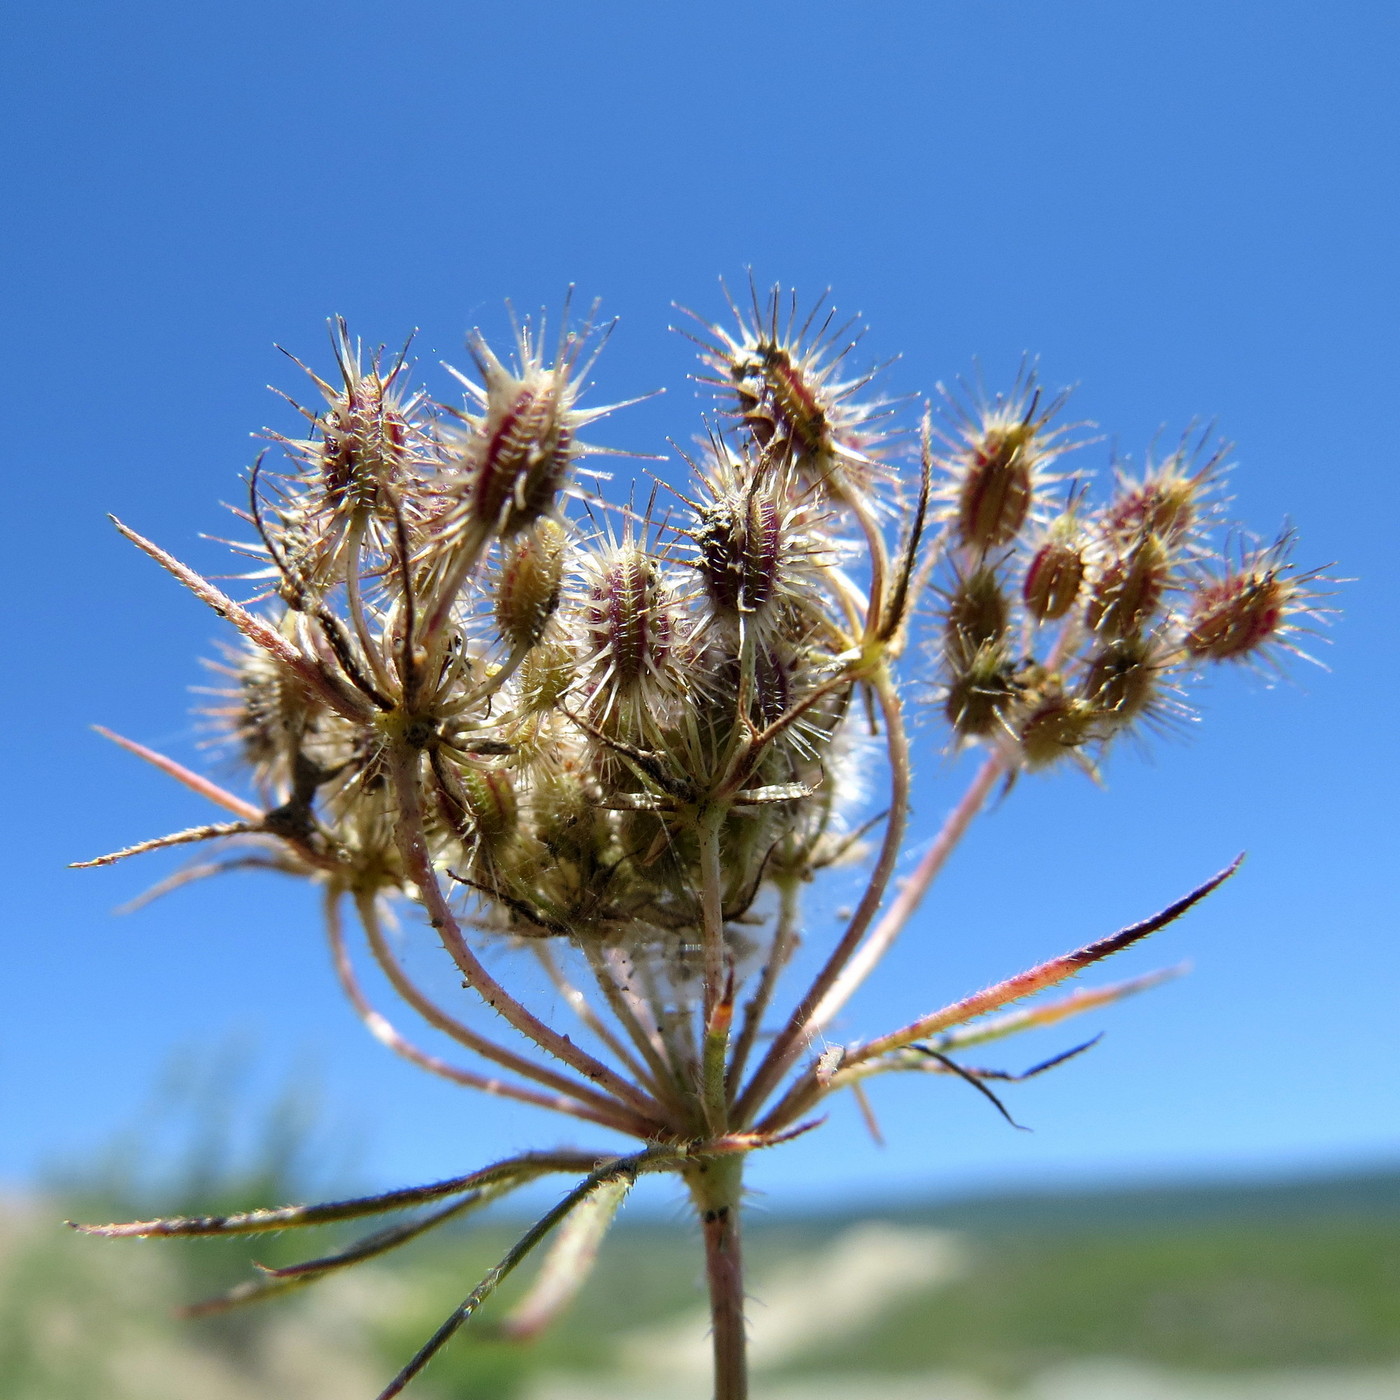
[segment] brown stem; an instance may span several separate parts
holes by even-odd
[[[652,1098],[541,1021],[507,993],[488,972],[466,942],[460,926],[443,893],[427,847],[419,785],[417,752],[397,745],[387,751],[398,802],[397,838],[406,875],[418,888],[420,900],[430,922],[469,985],[507,1023],[540,1048],[575,1069],[644,1118],[665,1123],[661,1107]]]
[[[265,814],[261,808],[224,790],[201,775],[197,774],[170,758],[100,725],[93,725],[94,731],[131,753],[150,763],[188,788],[245,820],[255,822],[261,821]]]
[[[369,1003],[359,983],[345,942],[339,910],[341,894],[331,886],[325,895],[325,918],[333,964],[342,989],[371,1034],[388,1048],[418,1066],[453,1082],[490,1094],[507,1097],[591,1121],[621,1132],[635,1132],[639,1121],[599,1095],[602,1110],[577,1102],[578,1091],[571,1097],[564,1094],[549,1095],[453,1065],[425,1052],[401,1035],[391,1023]]]
[[[817,1032],[825,1028],[863,982],[883,956],[922,900],[985,803],[990,792],[1008,768],[1001,755],[994,753],[983,762],[960,801],[948,817],[933,843],[900,889],[884,915],[858,950],[814,1011],[811,1024]]]
[[[384,935],[376,908],[374,895],[363,892],[356,896],[356,905],[372,954],[396,993],[433,1027],[487,1060],[555,1089],[577,1101],[617,1117],[623,1110],[607,1096],[495,1043],[446,1013],[410,980],[396,958]],[[628,1125],[623,1131],[635,1132],[643,1120],[628,1114]]]
[[[900,853],[908,815],[911,772],[908,740],[893,683],[883,668],[869,680],[883,711],[890,771],[890,806],[883,842],[867,887],[840,941],[777,1036],[739,1098],[732,1121],[738,1125],[751,1122],[758,1109],[810,1040],[812,1017],[856,951],[880,907]]]
[[[714,1365],[714,1400],[746,1400],[748,1393],[740,1209],[743,1153],[704,1159],[685,1169],[685,1177],[701,1221],[706,1257],[706,1273],[711,1310]]]

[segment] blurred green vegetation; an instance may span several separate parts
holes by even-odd
[[[1297,1367],[1400,1366],[1400,1171],[1302,1181],[1010,1196],[801,1216],[752,1214],[746,1245],[760,1331],[767,1280],[811,1278],[811,1328],[800,1347],[769,1359],[768,1378],[956,1372],[1010,1392],[1039,1374],[1081,1359],[1107,1357],[1173,1371],[1245,1376]],[[237,1241],[101,1241],[63,1230],[61,1218],[114,1219],[178,1213],[216,1213],[346,1194],[347,1180],[318,1166],[316,1117],[304,1093],[286,1093],[238,1148],[238,1066],[226,1063],[185,1071],[144,1122],[98,1161],[56,1176],[46,1196],[11,1201],[0,1210],[0,1375],[6,1400],[347,1400],[370,1399],[507,1248],[522,1223],[499,1209],[479,1221],[469,1217],[388,1256],[280,1300],[190,1322],[173,1317],[174,1306],[215,1295],[252,1276],[251,1259],[279,1264],[320,1254],[349,1236],[324,1229]],[[526,1400],[542,1373],[592,1378],[602,1392],[629,1365],[626,1341],[690,1315],[702,1336],[699,1242],[688,1226],[625,1212],[589,1285],[558,1327],[527,1347],[501,1340],[492,1329],[530,1278],[526,1268],[435,1361],[416,1391],[428,1400]],[[823,1329],[847,1301],[829,1267],[843,1241],[872,1219],[889,1223],[892,1239],[953,1241],[959,1264],[954,1276],[910,1286],[855,1330]],[[152,1175],[141,1166],[161,1136],[166,1169]],[[170,1122],[186,1122],[177,1150],[170,1151]]]

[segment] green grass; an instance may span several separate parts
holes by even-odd
[[[1228,1373],[1400,1363],[1400,1175],[1377,1174],[1295,1184],[1006,1197],[877,1210],[858,1216],[752,1217],[747,1243],[755,1294],[783,1264],[815,1257],[861,1218],[956,1232],[968,1262],[957,1282],[903,1296],[864,1330],[785,1362],[782,1374],[962,1372],[1007,1386],[1068,1361],[1106,1356],[1168,1369]],[[248,1257],[283,1260],[322,1250],[326,1238],[260,1238],[252,1249],[191,1242],[109,1242],[79,1238],[53,1224],[61,1209],[46,1208],[0,1234],[0,1364],[7,1400],[126,1400],[110,1361],[125,1348],[163,1346],[214,1359],[229,1375],[246,1378],[248,1400],[275,1392],[259,1357],[274,1332],[302,1326],[309,1347],[362,1352],[366,1400],[417,1347],[511,1242],[513,1221],[490,1219],[427,1239],[366,1272],[350,1343],[337,1329],[337,1284],[317,1311],[313,1292],[215,1322],[178,1324],[168,1315],[171,1303],[207,1295],[246,1275]],[[616,1366],[621,1335],[693,1311],[702,1303],[698,1242],[689,1229],[624,1214],[577,1306],[552,1334],[525,1348],[493,1338],[493,1323],[529,1276],[507,1288],[434,1364],[418,1393],[426,1400],[513,1400],[539,1370],[606,1374]],[[265,1178],[200,1204],[220,1208],[287,1194]],[[812,1297],[814,1310],[842,1308],[839,1288]],[[109,1213],[90,1201],[83,1213]]]

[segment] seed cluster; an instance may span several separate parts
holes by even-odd
[[[304,411],[312,432],[287,446],[291,470],[257,472],[250,511],[282,610],[271,622],[317,669],[324,683],[311,689],[252,640],[227,667],[237,684],[213,713],[239,746],[269,804],[299,801],[305,821],[300,855],[355,889],[387,889],[409,885],[394,839],[398,798],[388,777],[388,750],[406,740],[414,750],[432,862],[462,882],[479,927],[524,937],[555,935],[649,959],[682,1003],[703,935],[697,830],[703,813],[716,825],[726,949],[736,964],[755,949],[748,914],[764,890],[808,878],[833,851],[844,721],[860,674],[840,659],[857,643],[870,600],[839,567],[853,548],[824,484],[843,471],[862,481],[871,458],[826,397],[810,346],[744,343],[733,352],[753,361],[757,394],[741,391],[737,432],[714,431],[693,463],[694,485],[666,526],[625,513],[619,525],[599,501],[569,508],[586,425],[610,410],[579,406],[587,333],[565,333],[548,364],[541,331],[522,329],[510,369],[476,336],[471,341],[481,382],[465,379],[467,408],[448,410],[405,388],[407,362],[366,358],[336,326],[339,383],[316,380],[325,406]]]
[[[1089,769],[1125,733],[1183,715],[1185,686],[1212,664],[1277,664],[1316,616],[1317,576],[1291,570],[1288,540],[1221,548],[1220,454],[1189,444],[1116,479],[1100,505],[1066,463],[1086,443],[1027,369],[1005,395],[946,394],[940,419],[926,408],[918,440],[846,365],[854,342],[820,303],[804,323],[779,293],[693,335],[716,405],[667,514],[610,504],[585,489],[590,427],[613,409],[582,404],[599,336],[523,325],[508,361],[471,336],[477,378],[458,375],[466,400],[446,406],[411,388],[408,359],[367,354],[334,323],[335,379],[320,379],[303,438],[275,436],[286,463],[253,468],[246,519],[263,595],[245,606],[122,525],[125,534],[242,632],[209,715],[243,761],[261,800],[255,804],[127,740],[118,740],[238,817],[136,845],[90,865],[165,846],[218,840],[227,854],[172,881],[263,864],[321,884],[336,974],[372,1033],[417,1064],[454,1081],[601,1125],[647,1144],[631,1157],[533,1153],[430,1188],[317,1208],[105,1227],[105,1233],[231,1233],[398,1209],[408,1199],[460,1198],[411,1227],[382,1230],[345,1252],[300,1266],[296,1284],[392,1247],[451,1215],[553,1169],[584,1176],[383,1392],[394,1396],[553,1222],[616,1204],[643,1170],[683,1175],[704,1227],[720,1374],[743,1371],[738,1232],[742,1157],[806,1130],[821,1099],[887,1070],[957,1074],[1001,1107],[985,1080],[1017,1076],[960,1065],[949,1053],[1119,999],[1152,983],[1143,978],[990,1017],[1164,927],[1227,878],[1233,866],[1160,913],[863,1043],[811,1051],[905,923],[981,805],[1005,776],[1075,762]],[[953,746],[983,745],[987,758],[897,897],[889,900],[912,808],[914,758],[898,684],[903,663]],[[779,984],[805,934],[800,894],[823,867],[864,856],[852,800],[878,775],[890,793],[867,884],[809,986],[774,1025]],[[401,965],[382,927],[383,908],[399,896],[420,906],[471,993],[518,1036],[507,1044],[428,997]],[[368,1002],[341,927],[349,904],[383,975],[407,1005],[491,1070],[459,1068],[416,1048]],[[506,989],[481,956],[504,942],[531,950],[586,1033],[575,1040]],[[272,1275],[215,1306],[292,1286]],[[541,1295],[564,1299],[546,1264]]]
[[[1052,475],[1048,466],[1071,449],[1066,429],[1052,426],[1064,399],[1045,405],[1031,373],[1025,372],[1012,394],[969,404],[945,393],[947,412],[937,459],[946,535],[938,660],[944,682],[944,714],[958,741],[982,740],[1000,747],[1009,765],[1038,769],[1068,758],[1089,767],[1108,744],[1136,726],[1168,723],[1189,715],[1182,694],[1205,664],[1246,660],[1274,666],[1282,652],[1297,651],[1296,636],[1313,612],[1313,575],[1296,576],[1287,563],[1289,536],[1268,547],[1244,549],[1233,560],[1211,540],[1220,523],[1219,491],[1224,448],[1207,455],[1202,444],[1183,443],[1136,478],[1119,471],[1107,502],[1088,504],[1085,480]]]
[[[1007,395],[947,401],[936,444],[925,443],[925,490],[902,468],[889,405],[862,396],[869,380],[842,378],[844,328],[783,320],[777,295],[727,328],[705,325],[700,350],[722,412],[691,464],[694,483],[663,525],[588,500],[575,484],[587,426],[611,410],[580,406],[590,333],[566,331],[548,358],[543,330],[522,329],[509,367],[475,334],[470,342],[480,381],[461,376],[467,405],[448,409],[407,388],[408,361],[365,356],[336,323],[337,383],[313,377],[324,399],[304,440],[285,440],[291,470],[257,473],[251,513],[282,609],[271,622],[321,675],[314,689],[252,641],[229,668],[238,683],[216,716],[238,743],[268,801],[299,817],[300,856],[356,889],[407,887],[395,834],[400,800],[388,778],[387,750],[410,745],[432,863],[461,882],[478,927],[521,937],[556,935],[644,960],[684,1013],[698,983],[704,918],[698,833],[714,828],[727,959],[741,969],[769,951],[753,912],[764,892],[805,882],[842,847],[839,801],[858,739],[850,705],[874,658],[898,651],[920,581],[939,578],[933,641],[953,743],[985,741],[1028,770],[1093,755],[1132,726],[1181,714],[1180,684],[1195,668],[1288,648],[1309,594],[1276,546],[1212,569],[1207,556],[1220,461],[1179,449],[1090,508],[1082,482],[1050,471],[1076,444],[1028,370]],[[926,557],[886,539],[884,518],[928,510]]]

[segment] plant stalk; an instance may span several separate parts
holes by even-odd
[[[701,1222],[711,1314],[714,1367],[714,1400],[747,1400],[748,1388],[740,1214],[743,1152],[699,1160],[685,1168],[684,1174]]]

